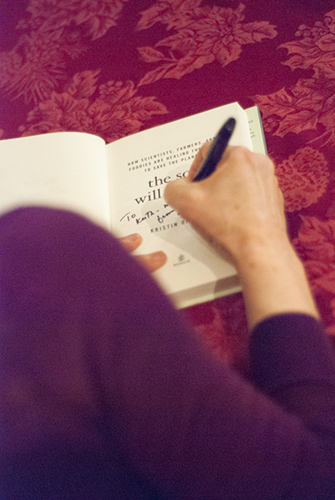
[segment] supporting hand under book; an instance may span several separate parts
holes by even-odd
[[[157,251],[150,254],[144,255],[137,255],[133,257],[150,272],[153,272],[162,267],[166,262],[167,258],[165,253],[161,251]],[[142,242],[142,238],[140,234],[135,233],[124,237],[119,238],[120,242],[128,252],[133,252],[139,247]]]

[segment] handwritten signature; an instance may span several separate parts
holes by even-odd
[[[120,220],[120,222],[124,221],[124,220],[128,222],[135,221],[137,225],[138,224],[139,224],[152,218],[152,217],[156,217],[158,223],[163,223],[167,217],[169,217],[176,210],[172,209],[171,209],[163,214],[160,213],[161,209],[155,211],[151,211],[153,210],[148,211],[144,214],[139,217],[138,217],[136,213],[129,212],[124,215]],[[170,205],[164,205],[163,209],[165,210]]]

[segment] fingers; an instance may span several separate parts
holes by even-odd
[[[128,252],[131,252],[135,250],[139,247],[142,242],[142,238],[140,234],[134,233],[136,234],[126,235],[128,236],[118,238],[120,242]]]
[[[188,180],[192,181],[197,173],[207,155],[212,143],[212,141],[207,141],[199,150],[194,159],[189,172],[188,176]]]
[[[161,251],[158,251],[153,253],[145,255],[135,256],[135,259],[142,265],[146,268],[148,272],[153,272],[157,270],[163,266],[166,262],[167,261],[167,257],[165,253]]]
[[[145,255],[135,256],[133,257],[150,272],[154,272],[165,264],[167,260],[167,257],[165,253],[161,251],[158,251],[153,253]],[[143,240],[142,235],[135,233],[133,234],[118,238],[120,242],[128,252],[132,252],[138,248],[141,244]]]
[[[189,221],[191,220],[195,205],[197,206],[201,202],[202,190],[199,186],[200,183],[193,183],[186,179],[179,179],[181,180],[171,181],[166,187],[164,193],[164,197],[167,203],[177,211],[180,216]]]
[[[274,164],[267,156],[255,154],[243,147],[228,147],[225,152],[214,173],[209,177],[199,182],[192,182],[189,178],[171,182],[167,185],[164,195],[167,202],[185,219],[189,222],[202,234],[207,234],[229,250],[236,258],[241,249],[241,242],[246,239],[250,240],[261,231],[265,239],[273,235],[276,230],[281,231],[286,228],[283,206],[283,200],[274,171]],[[200,152],[193,165],[198,166],[201,160],[206,154],[206,146]]]

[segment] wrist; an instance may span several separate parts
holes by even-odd
[[[274,238],[264,237],[257,235],[250,237],[246,237],[241,241],[239,243],[238,249],[234,254],[237,268],[241,274],[247,273],[251,266],[260,267],[278,265],[287,265],[294,262],[301,264],[301,262],[292,246],[286,233],[282,235],[278,235]]]
[[[249,323],[251,328],[264,319],[275,314],[292,313],[304,313],[319,318],[318,312],[310,289],[304,267],[286,236],[274,242],[257,240],[247,245],[240,251],[236,265],[241,279]]]

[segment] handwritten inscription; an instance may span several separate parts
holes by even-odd
[[[174,212],[176,211],[173,209],[163,215],[157,215],[157,219],[159,223],[163,223],[165,219],[169,216]]]
[[[162,224],[171,214],[175,212],[175,210],[170,208],[167,204],[164,204],[163,209],[159,209],[155,211],[150,210],[143,214],[139,216],[135,213],[129,212],[124,215],[120,220],[120,222],[124,221],[125,222],[133,222],[135,221],[137,225],[152,218],[154,218],[158,223]],[[165,210],[169,207],[168,211]],[[166,213],[162,213],[163,210]]]

